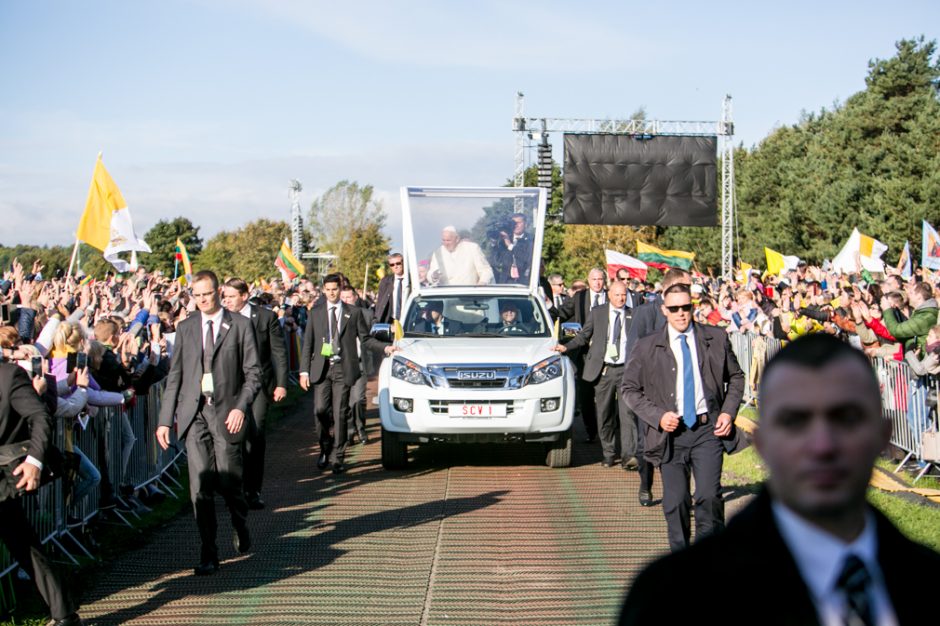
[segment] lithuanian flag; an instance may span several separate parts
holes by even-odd
[[[650,266],[663,270],[670,268],[677,268],[690,271],[695,257],[694,253],[676,250],[663,250],[653,246],[637,241],[637,246],[638,258]]]
[[[180,278],[184,278],[187,283],[191,282],[192,278],[192,268],[190,259],[186,247],[178,237],[176,244],[176,262],[183,265],[183,276]]]
[[[303,264],[295,257],[290,248],[287,237],[282,244],[275,261],[275,266],[279,269],[284,280],[289,281],[303,274],[305,270]]]

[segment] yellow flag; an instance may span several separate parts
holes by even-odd
[[[557,341],[559,337],[560,331],[560,319],[556,319],[554,323],[553,332],[553,333],[552,337]]]
[[[386,273],[384,267],[380,267],[376,269],[376,276],[380,279],[384,278],[384,277]]]
[[[105,168],[99,154],[95,167],[84,212],[81,218],[77,233],[78,239],[102,251],[107,249],[111,238],[111,222],[113,213],[121,209],[125,209],[127,205],[119,189]]]
[[[779,275],[785,268],[785,263],[784,256],[780,253],[765,247],[765,253],[767,264],[767,273],[770,275]]]
[[[738,282],[742,284],[747,284],[748,279],[750,270],[752,270],[753,266],[742,261],[740,261],[740,277]]]
[[[401,340],[404,335],[402,326],[397,319],[393,319],[392,323],[393,327],[394,341],[397,342]]]

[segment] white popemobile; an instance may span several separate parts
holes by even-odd
[[[557,343],[557,331],[539,289],[539,266],[545,214],[545,190],[536,188],[430,188],[407,187],[402,189],[404,253],[411,292],[404,304],[396,344],[401,350],[383,361],[379,372],[378,399],[382,429],[382,462],[386,469],[401,469],[407,465],[407,445],[435,441],[458,442],[530,442],[546,447],[546,464],[554,468],[570,466],[572,425],[574,409],[574,372],[569,360],[550,349]],[[377,324],[372,331],[378,336],[395,336],[395,328]]]

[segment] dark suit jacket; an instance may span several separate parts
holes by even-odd
[[[258,353],[262,374],[262,388],[265,393],[271,394],[275,387],[287,387],[289,369],[286,344],[283,331],[276,313],[267,308],[251,305],[251,318],[257,342]]]
[[[589,313],[593,305],[591,302],[593,295],[589,288],[578,292],[565,303],[558,312],[561,322],[575,322],[584,326],[588,318]],[[604,291],[606,305],[606,288]]]
[[[634,313],[632,326],[628,335],[626,353],[628,359],[633,348],[638,340],[663,329],[666,324],[666,319],[662,312],[661,308],[663,301],[661,296],[658,294],[653,302],[645,303],[635,308]],[[637,301],[640,298],[636,296]]]
[[[582,370],[582,377],[585,381],[593,382],[598,379],[604,366],[607,347],[607,337],[609,333],[609,305],[603,305],[592,309],[586,323],[580,332],[565,345],[567,350],[574,350],[589,346]],[[632,323],[632,309],[625,308],[622,333],[627,333]],[[598,340],[591,340],[596,335]]]
[[[213,354],[212,370],[214,391],[213,400],[217,417],[224,421],[232,409],[239,409],[248,414],[255,396],[261,388],[261,368],[252,323],[244,316],[224,311]],[[197,311],[178,325],[173,354],[159,417],[159,425],[171,427],[175,414],[180,437],[184,437],[199,409],[203,368],[202,314]],[[226,438],[234,442],[242,441],[248,428],[244,427],[236,434],[226,432]]]
[[[444,336],[453,336],[463,332],[463,326],[460,322],[444,317],[442,319]],[[431,320],[422,320],[419,326],[414,329],[420,332],[433,333]]]
[[[340,361],[346,384],[351,385],[361,376],[360,360],[357,355],[357,337],[363,350],[370,349],[381,353],[387,344],[369,336],[370,329],[360,308],[342,303],[338,342]],[[328,359],[321,354],[323,344],[328,335],[328,306],[324,298],[310,310],[303,342],[299,371],[308,373],[310,383],[315,384],[322,381],[327,371]],[[334,345],[334,355],[338,348]]]
[[[393,293],[395,274],[389,274],[382,278],[379,284],[374,310],[374,321],[377,323],[390,323],[393,318],[394,295]],[[406,282],[402,286],[402,307],[409,294],[409,288]]]
[[[38,395],[32,385],[29,375],[15,363],[4,362],[0,364],[0,445],[29,441],[28,454],[43,463],[52,438],[52,418],[43,401]]]
[[[666,556],[647,567],[634,581],[627,596],[619,621],[621,626],[666,623],[680,624],[718,622],[729,625],[794,626],[818,625],[816,610],[808,589],[775,523],[769,493],[764,489],[753,502],[732,519],[725,530],[705,538],[686,549]],[[925,598],[921,587],[910,583],[915,580],[933,580],[940,569],[940,555],[904,537],[877,509],[875,515],[878,540],[878,559],[899,624],[924,624]],[[746,589],[735,594],[735,581],[739,581],[746,575]]]
[[[642,421],[641,428],[645,428],[645,457],[656,465],[669,460],[672,450],[670,433],[662,431],[659,424],[663,414],[668,411],[680,412],[676,402],[676,360],[668,343],[668,329],[664,327],[661,331],[638,340],[625,369],[621,391],[628,405]],[[709,416],[713,418],[722,413],[728,413],[734,420],[740,406],[744,390],[744,376],[733,352],[726,331],[718,328],[694,324],[694,330],[698,362]],[[734,427],[728,439],[734,442],[736,433]]]

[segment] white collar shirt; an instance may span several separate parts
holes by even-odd
[[[680,337],[685,336],[687,341],[692,362],[692,367],[695,391],[695,399],[696,415],[707,413],[707,403],[705,397],[697,352],[694,330],[694,324],[690,324],[685,332],[681,333],[674,329],[671,325],[667,324],[669,345],[676,360],[676,411],[681,414],[684,404],[683,359]]]
[[[607,345],[613,345],[614,341],[614,326],[618,313],[620,317],[621,327],[620,337],[617,347],[617,358],[605,358],[606,364],[621,365],[624,363],[628,330],[626,324],[626,308],[615,309],[611,304],[608,308],[608,330]]]
[[[392,312],[397,311],[401,312],[400,303],[398,302],[399,286],[401,284],[401,297],[403,301],[406,298],[408,293],[408,288],[407,283],[404,282],[404,275],[401,276],[393,275],[392,296]]]
[[[203,345],[205,349],[205,338],[208,326],[208,322],[212,321],[213,339],[214,344],[217,344],[223,316],[224,312],[224,309],[220,309],[217,313],[211,316],[207,316],[205,313],[201,313],[201,333]]]
[[[342,302],[340,301],[334,304],[327,302],[327,336],[331,341],[331,342],[337,339],[329,336],[330,330],[331,318],[335,313],[337,321],[337,334],[338,336],[342,328],[343,320],[343,315]]]
[[[243,308],[239,311],[239,313],[249,319],[251,319],[252,312],[251,309],[251,305],[248,303],[246,303]]]
[[[606,294],[604,291],[594,292],[588,289],[589,307],[591,308],[605,304],[607,303]]]
[[[792,556],[811,595],[821,626],[843,626],[846,607],[845,594],[835,588],[846,557],[853,555],[861,559],[871,577],[869,592],[872,604],[872,615],[877,626],[897,626],[897,621],[877,558],[877,536],[873,514],[867,510],[864,530],[853,542],[846,543],[806,521],[784,505],[775,501],[772,505],[773,514],[780,533]]]

